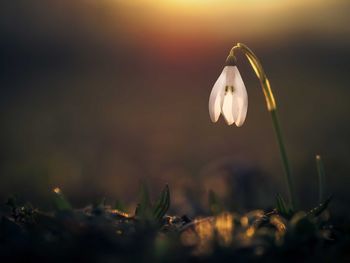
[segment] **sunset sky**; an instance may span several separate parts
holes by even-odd
[[[326,35],[332,37],[348,35],[349,29],[343,26],[348,20],[347,9],[349,1],[337,0],[333,1],[321,0],[311,0],[307,1],[299,0],[288,1],[270,0],[249,0],[245,1],[237,0],[170,0],[166,1],[144,0],[125,1],[121,0],[110,0],[105,3],[109,6],[112,13],[114,8],[122,10],[123,21],[137,31],[142,30],[156,34],[165,34],[165,36],[177,35],[186,36],[193,34],[204,37],[211,38],[228,39],[234,36],[261,38],[266,40],[273,35],[288,38],[301,31],[308,33]]]
[[[342,205],[350,199],[344,188],[348,183],[350,131],[349,109],[350,27],[350,2],[346,0],[99,0],[58,1],[2,1],[0,5],[0,105],[2,125],[0,136],[0,187],[2,198],[11,192],[20,192],[37,200],[44,200],[52,188],[59,186],[76,202],[105,195],[114,198],[120,196],[131,202],[135,202],[133,194],[137,192],[140,179],[146,179],[159,190],[168,182],[174,194],[173,208],[191,211],[198,209],[187,202],[191,195],[200,196],[204,201],[209,186],[216,184],[222,194],[226,193],[227,179],[252,181],[257,187],[269,179],[269,186],[283,193],[284,185],[278,151],[271,124],[258,83],[243,56],[238,56],[240,70],[247,87],[250,105],[246,122],[242,128],[228,127],[222,122],[211,124],[208,113],[208,97],[213,84],[220,73],[228,52],[234,43],[243,42],[253,49],[261,59],[275,93],[288,148],[296,176],[297,187],[311,204],[316,192],[314,154],[321,154],[330,173],[330,188],[339,193]],[[255,199],[272,201],[276,191],[269,191],[266,186],[264,197]],[[235,192],[245,191],[237,181]],[[262,176],[248,177],[256,172]]]

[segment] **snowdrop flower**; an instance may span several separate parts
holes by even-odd
[[[236,61],[234,55],[229,55],[226,61],[226,65],[223,70],[221,74],[214,85],[211,92],[209,100],[209,112],[212,122],[217,122],[221,113],[223,114],[225,120],[228,125],[232,125],[234,123],[239,127],[243,125],[246,117],[248,104],[248,98],[246,89],[240,74],[236,65]]]
[[[284,167],[286,181],[288,188],[288,194],[291,207],[293,211],[295,207],[295,196],[289,162],[282,134],[277,112],[276,102],[268,79],[258,58],[249,47],[242,43],[238,43],[231,48],[231,49],[224,68],[221,74],[214,85],[211,92],[209,100],[209,112],[211,120],[216,123],[219,118],[221,113],[222,113],[228,125],[235,123],[238,127],[243,125],[247,114],[248,100],[246,89],[236,65],[235,52],[239,51],[243,53],[250,64],[260,83],[266,102],[267,109],[270,113],[280,151],[282,163]]]

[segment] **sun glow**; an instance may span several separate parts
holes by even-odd
[[[169,0],[165,1],[151,0],[134,0],[133,3],[143,4],[168,12],[182,12],[187,13],[191,12],[195,14],[211,13],[220,12],[220,13],[225,11],[232,14],[238,11],[251,12],[280,11],[295,7],[303,7],[313,5],[325,4],[326,0],[311,0],[307,1],[301,0],[286,1],[274,0],[263,0],[265,1],[257,0],[186,0]]]
[[[143,27],[147,27],[149,31],[172,36],[177,35],[194,35],[219,36],[231,39],[233,34],[236,36],[267,34],[275,32],[288,32],[292,27],[302,26],[305,22],[318,24],[317,21],[310,22],[309,16],[304,11],[311,6],[323,13],[328,11],[329,2],[325,0],[288,0],[284,1],[276,0],[185,0],[169,0],[165,1],[153,0],[134,0],[130,1],[122,0],[113,0],[118,3],[123,15],[128,22],[133,24],[139,21]],[[294,21],[293,26],[287,21]],[[294,17],[299,19],[290,19]]]

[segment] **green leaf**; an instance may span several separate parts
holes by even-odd
[[[333,197],[334,196],[330,196],[326,201],[320,204],[316,207],[312,209],[308,212],[308,215],[315,216],[317,217],[318,216],[324,212],[328,207],[329,204]]]
[[[142,183],[140,193],[140,201],[135,211],[135,215],[139,220],[144,221],[155,223],[159,223],[162,219],[168,210],[170,206],[170,193],[168,185],[165,186],[160,195],[154,206],[151,204],[149,196],[148,189],[145,184]]]
[[[324,201],[325,187],[325,172],[322,160],[320,155],[316,155],[316,163],[318,175],[319,193],[319,203],[321,203]]]
[[[122,212],[126,212],[126,208],[123,202],[119,200],[116,200],[114,205],[114,209],[115,209]]]
[[[60,188],[57,188],[53,189],[53,202],[56,210],[59,211],[70,211],[72,210],[72,206],[71,205],[65,197],[61,191]]]
[[[213,190],[209,190],[208,198],[209,208],[212,214],[214,215],[221,214],[219,213],[223,212],[223,207],[216,194]]]
[[[282,214],[285,213],[286,209],[284,205],[284,203],[282,197],[278,194],[276,197],[276,208],[278,212]]]
[[[164,189],[162,191],[154,207],[153,213],[154,217],[157,221],[160,221],[164,216],[168,210],[170,206],[170,193],[168,185],[166,185]]]
[[[276,208],[279,213],[280,214],[285,217],[288,218],[290,218],[293,214],[294,212],[289,204],[286,203],[281,195],[278,194],[276,197]]]
[[[153,215],[152,214],[152,206],[150,200],[148,188],[146,184],[142,182],[140,192],[139,202],[135,211],[135,216],[142,220],[151,220]]]

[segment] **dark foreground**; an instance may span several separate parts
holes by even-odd
[[[1,262],[229,262],[350,262],[350,244],[349,225],[346,220],[332,219],[324,204],[311,211],[292,213],[279,204],[275,210],[269,211],[255,210],[243,215],[213,209],[214,216],[192,219],[185,216],[181,217],[164,215],[170,205],[165,192],[152,207],[147,198],[141,201],[134,215],[126,214],[103,203],[77,210],[72,208],[60,193],[56,190],[56,210],[49,213],[40,211],[29,205],[18,205],[15,199],[10,199],[1,212],[0,231],[0,250]]]

